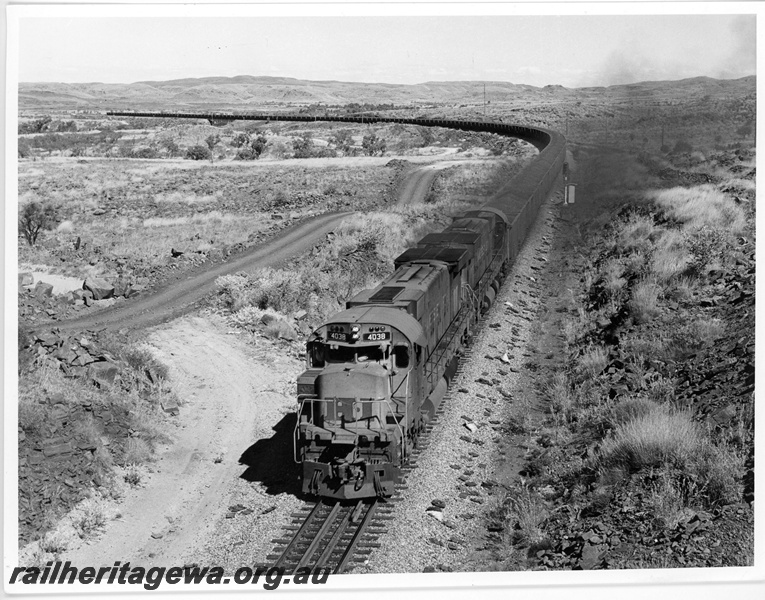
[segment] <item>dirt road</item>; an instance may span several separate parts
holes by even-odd
[[[414,204],[424,202],[439,171],[454,166],[485,162],[485,160],[448,160],[417,167],[408,173],[400,187],[399,198],[399,204],[403,205]]]
[[[273,437],[273,425],[294,409],[294,381],[302,365],[292,354],[275,352],[271,342],[262,342],[255,346],[229,334],[222,320],[185,317],[158,328],[148,335],[147,342],[169,369],[179,396],[184,402],[176,419],[172,445],[160,449],[156,460],[144,474],[138,487],[129,492],[120,507],[121,517],[110,522],[98,538],[69,549],[62,558],[78,565],[110,565],[117,560],[142,565],[180,566],[191,560],[195,550],[216,536],[232,501],[231,494],[245,493],[247,498],[236,498],[254,512],[248,519],[257,520],[265,508],[274,505],[274,498],[265,493],[263,485],[242,478],[247,466],[240,465],[240,456],[258,440]],[[285,518],[280,512],[293,510],[298,501],[291,495],[282,493],[278,509],[267,516]]]
[[[250,249],[232,259],[213,267],[204,266],[189,273],[182,280],[169,283],[155,293],[116,305],[100,312],[72,320],[45,324],[54,325],[62,330],[103,329],[139,329],[163,323],[187,313],[203,298],[214,290],[216,277],[237,272],[250,272],[258,268],[274,266],[290,258],[301,254],[323,239],[349,212],[324,214],[301,223],[282,232],[274,239]]]

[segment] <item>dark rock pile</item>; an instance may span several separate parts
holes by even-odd
[[[24,364],[38,357],[47,356],[57,360],[61,369],[67,376],[78,377],[86,377],[96,385],[101,386],[114,383],[116,377],[120,369],[120,365],[115,357],[102,349],[100,345],[92,335],[78,333],[74,334],[62,332],[56,329],[31,334],[21,346],[20,351],[20,364]]]
[[[29,370],[35,362],[54,361],[72,383],[66,394],[62,391],[35,394],[35,407],[24,407],[28,415],[31,410],[36,417],[21,420],[18,431],[19,467],[19,538],[21,545],[37,538],[54,524],[55,520],[91,494],[94,489],[107,488],[113,475],[112,464],[123,464],[126,458],[131,438],[142,438],[142,431],[134,428],[134,415],[122,397],[129,390],[138,390],[138,396],[144,401],[151,402],[151,389],[161,377],[148,366],[140,372],[106,350],[97,332],[67,333],[53,329],[34,333],[22,332],[19,341],[19,366],[21,372]],[[173,397],[169,396],[160,400],[165,413],[178,414],[178,408]]]
[[[57,320],[72,317],[85,307],[97,306],[98,301],[120,298],[134,298],[146,289],[145,284],[135,282],[134,278],[122,275],[111,278],[89,278],[84,281],[82,288],[62,294],[53,294],[53,285],[40,281],[33,285],[32,273],[19,273],[19,293],[18,300],[19,316],[21,320],[31,322]]]
[[[94,405],[90,400],[83,400],[81,404],[69,404],[59,395],[54,394],[46,399],[47,418],[33,431],[25,431],[19,426],[19,540],[22,544],[37,538],[50,527],[53,521],[90,495],[92,489],[103,488],[112,476],[110,468],[112,455],[121,453],[126,440],[132,433],[128,426],[129,418],[127,409],[104,405]],[[88,429],[77,426],[88,422]],[[99,432],[97,437],[90,432]]]

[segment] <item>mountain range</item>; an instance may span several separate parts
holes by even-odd
[[[128,84],[32,82],[19,83],[19,109],[130,109],[149,108],[168,110],[187,110],[197,108],[228,110],[239,110],[267,105],[308,105],[312,104],[341,105],[352,103],[410,105],[449,104],[479,105],[484,102],[510,104],[522,101],[572,101],[588,99],[593,97],[653,101],[687,100],[689,95],[716,100],[755,92],[755,76],[729,80],[699,77],[674,81],[653,81],[603,87],[571,88],[555,85],[542,87],[493,81],[442,81],[420,83],[415,85],[302,80],[293,78],[243,75],[234,77],[187,78],[164,81],[142,81]]]

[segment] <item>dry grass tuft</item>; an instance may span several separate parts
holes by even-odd
[[[688,414],[681,412],[674,412],[668,409],[659,408],[629,420],[618,426],[613,435],[605,440],[600,449],[599,464],[605,468],[619,467],[629,472],[633,472],[647,467],[682,466],[688,465],[701,448],[702,438],[696,426]]]
[[[606,349],[601,346],[591,346],[579,357],[579,369],[590,377],[594,378],[601,374],[608,364],[608,354]]]
[[[576,399],[571,389],[571,386],[566,373],[559,372],[554,375],[552,382],[547,385],[546,391],[549,398],[550,411],[555,415],[560,415],[567,422],[572,415],[575,405]]]
[[[676,480],[666,471],[662,471],[657,481],[650,490],[647,501],[651,508],[658,526],[672,529],[678,524],[686,520],[692,514],[686,505],[682,492]]]
[[[686,271],[692,260],[691,256],[686,246],[686,239],[680,232],[673,230],[665,230],[657,241],[651,261],[651,272],[660,283],[668,282],[681,275]]]
[[[500,521],[506,524],[505,529],[512,532],[512,544],[531,546],[544,540],[545,536],[542,524],[548,516],[548,511],[540,497],[536,494],[525,488],[514,493],[508,493],[501,502],[497,510],[497,516]]]
[[[72,516],[72,525],[82,539],[97,531],[105,525],[108,519],[108,505],[106,500],[99,496],[95,496],[85,500],[78,505]]]
[[[683,223],[686,228],[693,229],[698,229],[704,226],[723,229],[734,235],[742,234],[748,226],[744,210],[712,185],[703,185],[690,188],[677,187],[649,193],[649,197],[671,217]]]
[[[636,397],[638,398],[629,398],[620,402],[613,407],[610,419],[613,425],[618,426],[623,425],[633,420],[645,417],[656,408],[656,403],[644,398]]]
[[[618,233],[618,244],[622,251],[626,253],[632,252],[645,253],[651,249],[653,242],[659,231],[652,218],[637,215],[633,215],[621,228]]]
[[[147,442],[140,438],[130,437],[125,442],[124,454],[122,462],[128,466],[142,465],[150,460],[152,453],[150,446]]]
[[[647,280],[643,280],[634,286],[629,304],[630,311],[635,320],[639,323],[646,323],[659,314],[658,299],[661,293],[661,289],[657,284]]]

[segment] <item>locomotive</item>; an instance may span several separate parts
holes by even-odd
[[[204,119],[217,126],[236,120],[290,121],[305,122],[396,123],[494,133],[526,140],[539,148],[539,155],[483,206],[460,215],[442,232],[429,234],[395,259],[395,272],[374,289],[362,291],[347,302],[347,308],[316,329],[307,339],[306,370],[297,380],[297,421],[294,433],[294,458],[302,467],[302,492],[340,500],[391,496],[403,466],[435,413],[457,368],[460,349],[465,345],[482,312],[490,306],[537,215],[539,207],[559,180],[565,161],[565,137],[554,131],[539,127],[492,122],[375,116],[320,116],[255,113],[110,112],[106,114],[116,116]]]
[[[302,493],[341,500],[389,496],[427,424],[434,415],[457,368],[460,350],[466,343],[481,314],[490,307],[543,201],[558,180],[565,156],[565,139],[553,132],[545,132],[550,140],[533,163],[485,205],[460,215],[442,232],[428,234],[395,259],[395,271],[378,286],[361,292],[346,302],[346,307],[310,334],[306,348],[307,369],[297,380],[298,407],[294,439],[295,460],[302,465]]]

